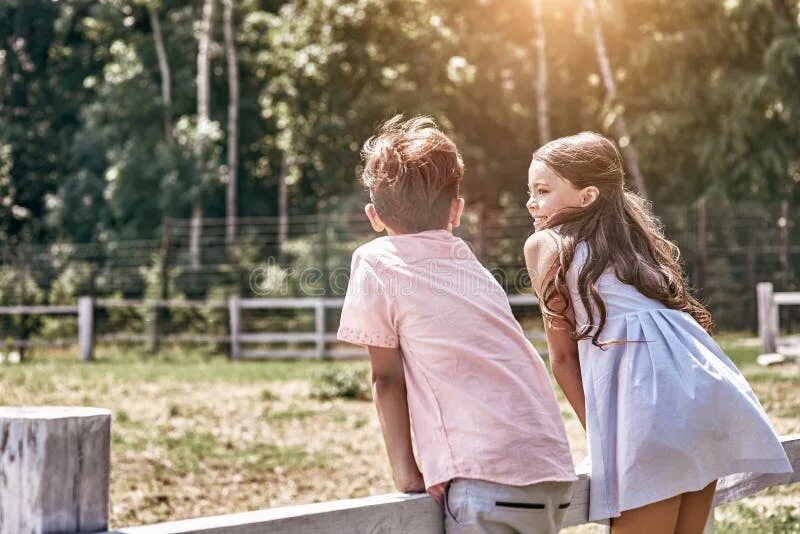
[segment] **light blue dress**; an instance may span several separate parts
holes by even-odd
[[[577,342],[586,402],[586,423],[592,468],[589,520],[598,520],[617,516],[623,511],[668,498],[684,492],[700,490],[718,477],[741,472],[774,473],[792,472],[792,468],[781,444],[766,415],[744,377],[701,326],[687,313],[670,309],[661,303],[645,296],[632,286],[621,282],[610,267],[598,278],[597,287],[606,307],[607,319],[600,341],[628,340],[601,350],[588,339]],[[567,277],[577,324],[586,325],[588,316],[577,293],[577,276],[587,257],[587,245],[580,242]]]

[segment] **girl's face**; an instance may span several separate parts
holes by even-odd
[[[580,207],[586,205],[586,189],[578,189],[569,181],[561,177],[543,162],[533,159],[528,172],[528,183],[529,199],[526,206],[534,221],[534,229],[539,230],[552,215],[565,208]]]

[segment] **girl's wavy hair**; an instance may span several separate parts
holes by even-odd
[[[599,337],[606,323],[606,308],[597,289],[597,279],[610,266],[620,280],[633,286],[643,294],[673,309],[687,312],[709,333],[712,328],[712,318],[708,310],[691,295],[681,266],[678,247],[664,237],[663,226],[653,214],[650,202],[624,188],[624,172],[620,153],[612,141],[597,133],[585,132],[554,140],[539,148],[532,158],[541,162],[578,189],[594,185],[600,191],[596,200],[585,207],[560,210],[546,221],[545,228],[558,227],[564,243],[550,269],[553,273],[542,291],[543,312],[548,321],[560,320],[569,324],[575,340],[591,338],[593,344],[601,347],[618,341],[600,342]],[[574,258],[577,245],[582,242],[588,245],[588,258],[578,274],[577,283],[580,301],[588,314],[588,324],[579,330],[574,322],[567,317],[571,302],[567,281],[567,273]]]

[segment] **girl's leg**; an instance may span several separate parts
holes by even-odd
[[[611,520],[611,534],[675,534],[679,511],[681,506],[681,494],[676,496],[640,507],[622,512],[620,516]]]
[[[682,494],[675,534],[698,534],[702,533],[710,511],[715,491],[717,481],[715,480],[709,484],[706,488],[695,492],[689,492]]]

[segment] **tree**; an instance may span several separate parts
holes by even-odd
[[[211,128],[210,114],[210,72],[209,49],[211,41],[212,26],[214,9],[214,0],[204,0],[201,21],[198,34],[197,75],[197,107],[196,154],[198,169],[198,179],[202,184],[208,164],[207,157],[208,134]],[[200,264],[200,246],[202,231],[202,198],[203,186],[199,184],[196,190],[191,222],[190,247],[190,259],[192,267],[196,270]]]
[[[48,204],[58,190],[63,164],[70,161],[69,152],[73,134],[78,127],[80,107],[89,99],[81,86],[83,77],[98,68],[96,62],[84,56],[77,42],[80,22],[86,16],[87,6],[78,4],[67,14],[51,1],[33,0],[28,2],[12,1],[0,5],[0,128],[0,241],[15,239],[30,241],[44,239],[59,230],[48,228],[45,216]],[[60,135],[50,135],[57,130]]]
[[[539,133],[539,142],[542,146],[552,139],[550,129],[548,99],[548,77],[546,53],[546,36],[542,18],[542,0],[532,0],[535,26],[536,57],[537,59],[537,113]]]
[[[594,21],[594,38],[595,48],[602,77],[606,90],[606,106],[611,117],[611,122],[628,171],[632,176],[636,187],[641,195],[647,196],[647,191],[644,179],[640,170],[638,153],[632,144],[632,140],[623,116],[623,108],[618,101],[617,87],[612,71],[602,30],[602,25],[597,5],[597,0],[586,0],[590,15]]]
[[[158,5],[151,2],[146,5],[153,34],[154,43],[157,56],[159,69],[161,77],[161,85],[162,103],[164,110],[164,128],[165,138],[170,139],[172,135],[172,105],[171,74],[165,48],[163,34],[160,23],[158,13]]]
[[[238,169],[238,139],[239,79],[233,19],[234,15],[234,0],[223,0],[224,10],[224,32],[226,55],[228,70],[229,93],[228,98],[228,127],[227,131],[228,145],[227,151],[228,157],[228,175],[226,209],[226,242],[229,246],[235,242]]]

